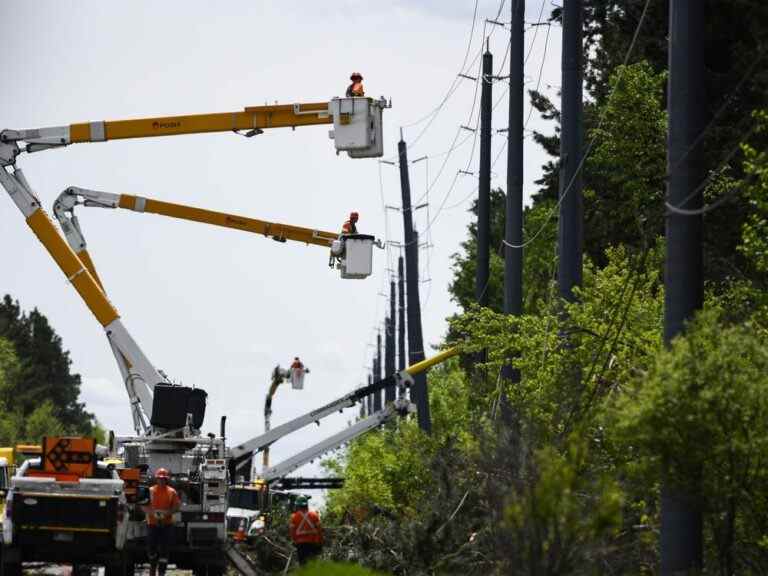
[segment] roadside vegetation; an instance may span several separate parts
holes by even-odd
[[[104,443],[104,432],[98,424],[93,414],[86,411],[85,405],[80,399],[80,375],[71,373],[71,360],[67,351],[63,349],[62,342],[49,323],[45,316],[35,309],[28,313],[22,311],[19,302],[6,295],[0,303],[0,445],[9,446],[19,443],[40,443],[42,436],[71,435],[97,436],[97,442]]]
[[[533,136],[553,157],[524,216],[527,239],[549,220],[548,228],[525,250],[525,315],[518,317],[502,315],[503,253],[492,253],[488,309],[474,305],[475,228],[473,223],[455,259],[451,294],[462,311],[451,320],[447,336],[435,347],[460,346],[462,357],[430,372],[428,382],[434,433],[425,436],[413,421],[400,421],[359,439],[343,453],[324,463],[331,473],[346,477],[344,489],[329,493],[324,519],[331,535],[325,556],[394,574],[653,574],[659,572],[660,488],[664,469],[678,485],[689,487],[704,513],[705,574],[763,574],[768,572],[768,502],[765,492],[768,456],[768,114],[768,74],[751,64],[768,42],[768,7],[758,3],[708,2],[708,36],[718,41],[717,54],[708,54],[710,114],[724,105],[702,140],[709,173],[704,202],[730,198],[704,217],[705,307],[668,348],[663,343],[664,285],[664,199],[666,180],[666,2],[652,2],[646,23],[628,65],[621,64],[644,1],[587,2],[587,44],[592,53],[585,76],[590,98],[585,105],[585,141],[595,143],[584,170],[585,255],[583,283],[573,304],[557,297],[555,247],[558,214],[549,217],[557,198],[559,131]],[[493,190],[491,247],[502,246],[504,190]],[[558,109],[544,94],[530,93],[539,113],[559,122]],[[503,366],[512,365],[521,377],[517,385],[504,377]]]

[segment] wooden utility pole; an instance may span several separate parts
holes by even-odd
[[[667,202],[673,206],[689,210],[701,208],[703,200],[701,191],[693,193],[704,177],[702,146],[693,145],[704,128],[706,104],[704,74],[704,3],[699,1],[671,0],[669,18],[669,57],[668,102],[669,127],[667,169],[669,176],[667,187]],[[684,325],[703,305],[702,215],[688,216],[667,211],[666,219],[666,236],[664,340],[667,345],[684,330]],[[663,478],[661,509],[661,571],[663,575],[698,573],[702,566],[702,512],[696,496]]]
[[[389,314],[386,319],[385,324],[385,378],[395,373],[396,369],[396,338],[395,334],[396,318],[396,297],[395,284],[394,280],[390,280],[389,310]],[[394,401],[396,397],[396,389],[394,383],[385,389],[385,405]]]
[[[504,286],[504,313],[520,316],[523,310],[523,223],[523,151],[524,77],[524,26],[525,0],[512,0],[511,11],[509,90],[509,105],[507,143],[507,189],[505,209]],[[504,369],[504,376],[515,383],[520,381],[520,372],[507,365]]]
[[[488,291],[490,256],[490,187],[491,153],[492,109],[493,57],[487,47],[482,62],[480,114],[480,147],[478,201],[476,278],[475,290],[476,300],[480,306],[488,306]]]
[[[402,198],[402,211],[404,222],[404,236],[407,291],[407,320],[409,363],[411,365],[424,359],[424,353],[419,292],[418,265],[418,240],[414,232],[410,188],[407,154],[407,148],[401,133],[401,139],[398,144],[400,174]],[[417,407],[418,422],[421,429],[429,433],[431,429],[426,373],[421,373],[414,378],[415,382],[411,390],[411,399]]]
[[[582,39],[583,15],[582,0],[564,0],[563,8],[562,59],[562,89],[559,194],[560,200],[558,246],[558,283],[560,296],[571,302],[575,300],[573,288],[582,284],[583,225],[582,186],[581,174],[579,169],[583,152],[582,145],[583,136],[582,117],[583,78],[582,73],[583,50]]]
[[[374,363],[374,376],[373,378],[374,382],[380,381],[382,378],[382,340],[380,331],[377,332],[376,356]],[[374,411],[377,412],[382,409],[381,390],[374,393],[373,406]]]

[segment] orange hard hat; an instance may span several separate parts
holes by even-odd
[[[168,470],[164,468],[160,468],[156,470],[155,475],[155,479],[164,479],[168,480],[170,477]]]
[[[363,80],[363,79],[362,75],[358,72],[353,72],[350,77],[351,78],[349,79],[354,81],[356,79]]]
[[[351,212],[350,215],[350,220],[356,221],[359,219],[359,215],[358,212]]]

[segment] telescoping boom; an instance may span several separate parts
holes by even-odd
[[[20,211],[33,231],[104,329],[116,359],[127,390],[137,433],[151,431],[146,417],[151,413],[154,386],[158,383],[169,383],[168,379],[158,371],[136,343],[123,323],[117,310],[107,298],[88,253],[83,251],[82,260],[57,231],[17,162],[19,155],[86,142],[103,142],[108,140],[247,130],[247,137],[272,128],[330,124],[335,127],[332,134],[337,152],[345,151],[353,158],[381,156],[382,114],[386,101],[367,98],[335,98],[325,103],[249,107],[240,112],[93,122],[46,128],[0,131],[0,182]],[[298,232],[283,227],[283,237]],[[134,197],[134,209],[143,202]],[[158,210],[170,207],[154,203]]]
[[[391,386],[395,386],[402,390],[412,386],[414,376],[459,354],[458,348],[450,348],[369,385],[361,387],[323,406],[276,427],[263,434],[250,439],[230,449],[230,466],[235,470],[241,470],[250,460],[255,452],[259,452],[285,436],[320,420],[332,414],[351,407],[369,395],[380,391]],[[307,455],[317,451],[323,445],[327,446],[320,453],[330,450],[335,445],[348,441],[351,438],[342,439],[345,433],[342,433],[308,449],[297,461],[308,462]],[[382,424],[382,414],[379,413],[359,422],[361,433]],[[400,403],[390,407],[385,420],[399,412],[410,409]],[[272,468],[283,470],[286,466],[281,463]],[[292,470],[299,466],[294,462],[288,466]],[[271,479],[278,479],[277,475]],[[361,423],[368,421],[367,425]]]
[[[280,242],[289,241],[329,248],[332,256],[331,263],[339,268],[342,278],[349,279],[367,278],[372,272],[372,247],[383,245],[372,236],[364,234],[342,234],[280,223],[271,222],[234,214],[215,211],[126,194],[118,194],[75,187],[69,187],[61,193],[54,204],[53,212],[59,223],[71,248],[83,262],[97,282],[101,283],[87,248],[87,243],[74,210],[78,206],[123,209],[143,213],[150,213],[168,217],[223,227],[265,236]]]

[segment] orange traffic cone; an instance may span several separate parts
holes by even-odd
[[[242,542],[246,540],[245,525],[245,519],[241,519],[240,524],[239,522],[238,528],[233,538],[234,541],[238,542]]]

